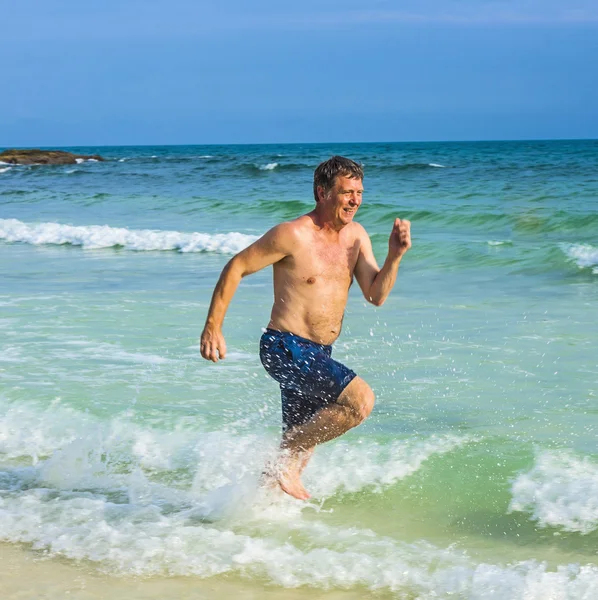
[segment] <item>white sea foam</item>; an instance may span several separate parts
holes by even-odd
[[[271,163],[270,163],[260,166],[259,169],[262,170],[272,170],[276,169],[279,165],[279,163],[275,162]]]
[[[40,408],[8,402],[0,398],[0,455],[9,459],[24,457],[28,457],[33,464],[37,463],[40,457],[48,457],[53,451],[66,446],[78,437],[80,431],[85,430],[89,424],[89,418],[61,405],[60,400],[56,400],[44,408]]]
[[[86,492],[59,494],[49,488],[33,488],[16,495],[7,494],[0,498],[0,538],[10,541],[30,543],[34,549],[44,549],[48,554],[96,562],[100,568],[112,573],[131,575],[157,575],[209,577],[220,574],[232,574],[254,580],[258,578],[286,588],[308,586],[320,589],[362,587],[374,591],[394,592],[400,597],[424,600],[456,598],[504,600],[590,600],[598,596],[598,570],[595,566],[564,565],[548,571],[547,564],[528,561],[507,565],[477,564],[455,548],[441,549],[423,541],[412,543],[396,542],[367,530],[336,528],[319,524],[315,528],[309,521],[292,523],[292,529],[307,532],[311,543],[306,547],[295,541],[283,541],[258,533],[241,533],[194,519],[192,510],[173,512],[145,502],[142,495],[138,503],[115,503]],[[140,479],[140,492],[144,484]]]
[[[580,457],[568,451],[544,451],[537,454],[533,468],[528,472],[520,474],[513,483],[510,510],[528,512],[542,526],[562,527],[565,531],[577,531],[585,534],[598,529],[598,464],[585,457]]]
[[[593,268],[593,273],[598,274],[598,248],[588,244],[561,244],[561,248],[570,259],[575,261],[579,268]]]
[[[313,460],[306,478],[306,485],[315,495],[327,497],[337,492],[354,492],[366,488],[381,491],[420,469],[425,461],[433,456],[448,453],[476,439],[452,435],[432,436],[426,439],[415,439],[396,441],[387,445],[381,445],[374,443],[363,443],[353,444],[343,441],[319,449]]]
[[[13,168],[10,166],[5,168],[0,169],[0,173],[4,173],[7,172]],[[7,164],[5,163],[0,163],[1,164]]]
[[[135,425],[127,413],[108,422],[99,420],[74,410],[57,399],[48,407],[15,403],[0,399],[0,454],[12,459],[30,457],[32,464],[59,451],[65,457],[86,452],[109,456],[120,456],[119,461],[145,468],[177,468],[192,464],[194,472],[190,480],[193,493],[198,495],[236,481],[236,477],[259,472],[276,445],[276,439],[260,439],[254,434],[235,434],[222,431],[177,430],[170,432]],[[373,442],[354,444],[342,440],[333,445],[320,447],[313,460],[306,478],[315,496],[321,498],[328,497],[339,492],[353,492],[365,489],[380,490],[415,472],[432,456],[449,452],[473,440],[449,435],[396,442],[387,447]],[[72,443],[78,440],[87,440],[87,446],[73,448]],[[72,488],[54,480],[56,487]],[[64,468],[64,473],[73,473],[73,469]]]
[[[566,565],[550,570],[546,564],[530,561],[506,565],[477,563],[461,551],[451,547],[443,549],[424,541],[406,544],[363,528],[329,525],[313,516],[315,505],[257,490],[255,472],[259,473],[266,448],[271,452],[275,445],[252,434],[241,435],[222,431],[204,432],[182,428],[168,432],[141,426],[125,413],[108,422],[74,411],[58,401],[45,409],[32,405],[6,403],[0,399],[0,449],[19,459],[19,466],[0,468],[0,540],[27,543],[54,556],[93,561],[104,571],[128,575],[194,575],[202,578],[224,573],[292,588],[305,585],[320,589],[361,587],[374,591],[395,592],[399,597],[510,600],[586,600],[598,597],[598,570],[594,566]],[[329,491],[375,485],[387,485],[421,467],[425,458],[461,445],[467,440],[447,436],[403,443],[388,451],[374,444],[341,444],[339,454],[322,454],[322,466],[313,465],[316,479],[322,476],[324,468],[337,480],[325,485]],[[166,483],[156,473],[191,471],[192,484]],[[23,457],[37,444],[38,464],[23,466]],[[272,535],[272,522],[283,535]],[[382,474],[389,467],[395,474]],[[243,533],[236,525],[243,523]]]
[[[446,168],[446,166],[440,164],[434,163],[429,163],[429,165],[427,166],[438,168]]]
[[[80,246],[90,249],[117,247],[138,251],[176,250],[180,252],[212,252],[230,254],[238,252],[253,242],[257,237],[235,232],[219,234],[185,233],[174,231],[146,230],[132,230],[125,228],[116,228],[105,225],[75,226],[52,223],[29,224],[13,219],[0,219],[0,239],[10,242],[21,242],[35,245],[54,244],[60,245],[65,244]]]

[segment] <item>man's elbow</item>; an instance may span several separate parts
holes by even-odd
[[[386,299],[387,298],[382,298],[370,296],[366,296],[366,300],[370,303],[377,307],[379,307],[383,305]]]
[[[226,264],[225,270],[230,277],[240,280],[244,277],[250,273],[247,270],[243,260],[237,254]]]

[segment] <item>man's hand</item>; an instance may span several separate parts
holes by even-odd
[[[411,248],[410,225],[410,221],[403,219],[396,218],[389,240],[389,254],[390,254],[397,258],[401,257]]]
[[[226,355],[226,345],[223,334],[220,329],[214,327],[206,326],[202,333],[200,343],[200,351],[203,358],[210,361],[216,362],[220,359],[224,359]]]

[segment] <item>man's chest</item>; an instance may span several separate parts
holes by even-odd
[[[349,285],[351,281],[359,253],[359,248],[357,242],[349,244],[323,244],[313,243],[294,256],[294,272],[295,276],[309,284],[341,283]]]

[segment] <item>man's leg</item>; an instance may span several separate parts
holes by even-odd
[[[358,425],[369,416],[373,408],[375,397],[373,392],[367,383],[359,377],[355,377],[343,391],[336,402],[327,405],[318,411],[310,420],[303,424],[295,426],[286,431],[281,442],[281,462],[277,476],[278,483],[285,492],[299,499],[306,499],[310,497],[301,482],[301,474],[310,459],[316,445],[329,441],[343,434],[350,429]]]

